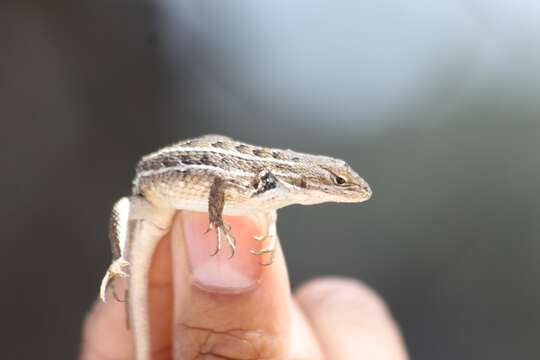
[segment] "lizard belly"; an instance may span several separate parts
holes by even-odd
[[[169,196],[164,196],[164,194],[160,192],[148,192],[143,195],[150,203],[159,208],[169,208],[173,209],[204,212],[208,212],[208,198],[204,198],[197,196],[190,196],[186,194],[178,195],[173,197]],[[225,201],[223,212],[226,215],[246,215],[260,212],[260,208],[257,203],[244,201],[244,202],[230,202]]]
[[[160,197],[147,197],[145,196],[150,203],[159,208],[169,208],[173,209],[203,212],[208,212],[208,199],[192,198],[171,198],[167,199]],[[256,200],[251,202],[247,202],[225,203],[223,211],[223,215],[232,215],[234,216],[249,215],[260,213],[262,209],[273,210],[284,206],[284,204],[277,203],[273,207],[271,203],[266,202],[262,208]]]
[[[197,183],[188,183],[184,181],[163,181],[163,179],[153,181],[144,183],[140,188],[140,193],[151,203],[158,208],[170,208],[180,210],[208,212],[209,204],[210,189],[213,184],[209,181],[200,181]],[[290,194],[281,187],[258,194],[254,193],[253,189],[247,188],[245,189],[239,186],[231,186],[226,189],[223,214],[228,215],[248,215],[261,212],[261,208],[265,211],[275,210],[293,203]]]
[[[183,210],[204,212],[208,212],[208,200],[193,200],[179,199],[170,203],[170,207],[179,210]],[[244,204],[228,204],[226,203],[223,210],[223,215],[235,215],[239,216],[252,214],[260,212],[260,208],[258,208],[251,206],[247,206]]]

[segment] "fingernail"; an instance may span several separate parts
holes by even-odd
[[[259,258],[251,254],[249,250],[259,246],[253,237],[261,233],[252,219],[248,217],[236,217],[228,216],[224,217],[224,221],[231,226],[231,232],[236,240],[236,251],[234,256],[230,259],[231,251],[224,236],[223,236],[221,249],[216,255],[212,256],[216,248],[216,234],[215,229],[206,233],[208,225],[208,214],[199,212],[183,212],[184,233],[192,282],[205,291],[224,293],[238,293],[247,291],[255,287],[261,275],[262,268]]]

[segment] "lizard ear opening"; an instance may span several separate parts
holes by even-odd
[[[258,195],[273,189],[277,188],[278,181],[275,177],[270,171],[264,170],[259,173],[253,181],[252,183],[256,190],[254,195]]]

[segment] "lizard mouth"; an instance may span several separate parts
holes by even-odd
[[[347,188],[349,194],[348,195],[349,200],[352,202],[361,202],[366,201],[370,199],[372,195],[372,191],[368,183],[364,181],[360,184],[351,185],[348,189]]]
[[[370,199],[372,195],[372,191],[371,188],[368,183],[364,181],[364,182],[360,187],[360,191],[363,195],[365,199],[366,200]]]

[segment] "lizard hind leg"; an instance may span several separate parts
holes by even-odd
[[[121,302],[125,302],[125,300],[121,300],[117,294],[114,285],[114,281],[118,278],[125,278],[129,276],[124,270],[124,268],[129,266],[129,262],[121,257],[112,262],[105,274],[102,280],[100,287],[100,297],[103,302],[106,302],[106,293],[108,288],[111,287],[113,290],[113,295],[116,300]]]
[[[221,249],[222,238],[224,237],[230,249],[230,259],[234,256],[236,248],[236,241],[231,232],[231,227],[223,221],[223,211],[225,203],[225,195],[226,183],[221,177],[215,177],[210,190],[208,202],[209,224],[207,232],[214,228],[216,232],[216,250],[210,255],[215,256]]]
[[[123,270],[129,267],[129,262],[125,259],[124,254],[125,245],[127,241],[128,233],[128,226],[130,206],[130,200],[124,196],[114,204],[111,214],[109,229],[109,237],[111,245],[111,249],[113,257],[113,261],[107,270],[102,280],[100,288],[100,297],[105,303],[106,299],[106,292],[110,285],[113,284],[115,279],[128,277],[128,274]],[[113,286],[113,294],[115,299],[119,299]]]

